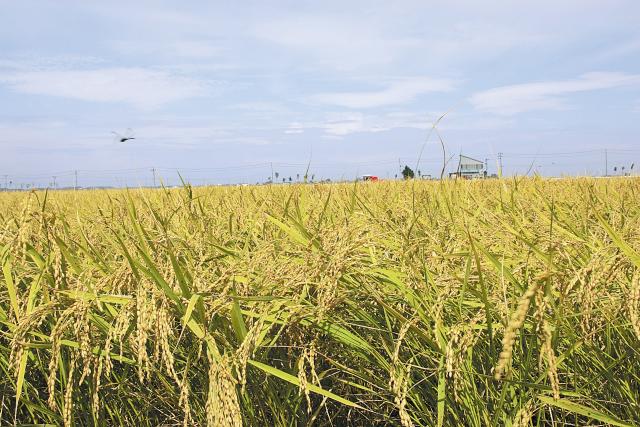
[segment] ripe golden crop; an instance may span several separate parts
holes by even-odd
[[[0,424],[109,425],[416,425],[583,425],[591,423],[630,425],[640,424],[640,211],[638,178],[552,180],[519,178],[506,180],[423,182],[419,181],[278,186],[0,193]]]

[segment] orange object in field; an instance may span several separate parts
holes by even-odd
[[[376,176],[372,175],[363,175],[362,178],[363,181],[369,181],[376,182],[380,179]]]

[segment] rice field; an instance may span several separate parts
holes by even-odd
[[[565,179],[517,178],[480,181],[405,182],[239,187],[0,193],[0,425],[271,426],[530,426],[639,425],[640,413],[640,179]]]

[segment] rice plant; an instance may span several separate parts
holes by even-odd
[[[640,179],[526,179],[516,178],[484,181],[393,182],[244,187],[34,192],[0,194],[0,425],[101,425],[304,426],[355,425],[445,426],[640,425]]]

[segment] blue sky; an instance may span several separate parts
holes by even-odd
[[[303,174],[309,160],[315,177],[349,178],[366,172],[393,178],[400,162],[415,166],[420,150],[424,148],[419,167],[423,174],[438,174],[442,155],[436,135],[428,133],[435,119],[448,111],[438,127],[450,156],[461,153],[489,161],[490,171],[495,171],[497,153],[502,152],[506,173],[524,173],[530,168],[544,174],[604,172],[604,149],[608,149],[609,171],[640,159],[640,1],[507,1],[281,2],[107,2],[0,0],[0,173],[16,183],[47,184],[55,174],[59,185],[71,185],[73,170],[79,170],[80,183],[112,185],[149,184],[152,166],[168,183],[175,182],[177,168],[193,183],[259,181],[271,176],[271,162],[281,178]],[[132,127],[137,138],[130,144],[116,144],[111,131],[122,131]]]

